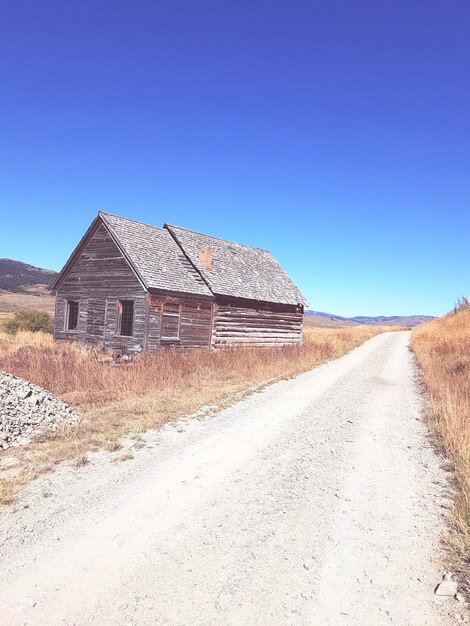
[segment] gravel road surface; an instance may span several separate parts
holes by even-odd
[[[111,464],[108,454],[93,455],[88,465],[78,469],[66,466],[33,482],[25,499],[0,513],[0,624],[37,625],[238,625],[441,625],[454,623],[460,607],[455,600],[435,597],[433,591],[442,574],[439,547],[447,507],[445,474],[429,442],[420,414],[422,404],[407,332],[381,334],[349,354],[294,379],[277,383],[204,420],[186,419],[147,435],[145,448],[135,451],[133,460]]]

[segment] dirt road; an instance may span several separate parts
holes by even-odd
[[[112,464],[103,454],[81,469],[63,468],[34,482],[32,495],[0,516],[0,620],[2,624],[55,625],[257,625],[448,625],[458,606],[453,599],[441,604],[432,592],[442,573],[439,557],[439,536],[443,529],[445,479],[419,416],[421,402],[412,357],[408,349],[409,333],[388,333],[376,337],[348,355],[292,380],[280,382],[205,420],[186,420],[148,436],[146,447],[135,452],[134,460]]]

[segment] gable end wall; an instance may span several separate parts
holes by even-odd
[[[103,224],[99,223],[80,254],[70,267],[67,274],[57,288],[54,338],[59,339],[74,340],[94,345],[104,344],[107,348],[129,352],[141,352],[145,347],[147,310],[148,306],[147,293]],[[134,337],[120,337],[116,332],[118,300],[134,300]],[[77,331],[65,331],[66,303],[67,299],[79,301],[79,318]]]

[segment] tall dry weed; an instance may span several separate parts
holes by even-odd
[[[470,587],[470,383],[470,306],[467,299],[462,299],[452,313],[417,327],[412,334],[411,344],[421,369],[423,378],[428,394],[428,410],[429,422],[437,438],[438,442],[450,460],[455,470],[457,496],[452,523],[452,531],[451,542],[459,561],[461,571]]]

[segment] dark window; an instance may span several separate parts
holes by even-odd
[[[161,339],[179,339],[180,332],[181,310],[181,304],[164,303],[162,312],[161,335]]]
[[[124,300],[119,302],[119,334],[123,336],[133,336],[134,316],[134,301]]]
[[[66,329],[72,331],[76,330],[78,325],[79,302],[77,301],[67,300],[66,323]]]

